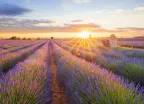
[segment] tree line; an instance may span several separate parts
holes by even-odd
[[[13,36],[8,39],[13,40],[33,40],[30,38],[25,38],[27,37],[22,38],[14,36]]]
[[[49,39],[47,38],[39,38],[41,37],[33,38],[25,38],[27,37],[21,38],[16,36],[12,36],[12,37],[6,39],[13,40],[36,40]],[[53,37],[50,38],[53,39]]]

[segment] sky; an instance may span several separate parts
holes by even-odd
[[[27,37],[49,37],[53,36],[54,37],[75,37],[79,34],[84,31],[86,31],[92,34],[92,36],[96,37],[100,37],[109,36],[110,34],[114,34],[119,37],[127,37],[144,36],[144,0],[0,0],[0,37],[8,37],[12,36]]]

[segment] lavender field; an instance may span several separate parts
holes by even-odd
[[[106,47],[102,44],[100,40],[94,38],[90,39],[73,38],[75,39],[62,39],[40,40],[0,40],[0,104],[144,104],[144,49],[141,47],[144,47],[144,41],[132,41],[124,40],[118,42],[119,46],[115,48]]]

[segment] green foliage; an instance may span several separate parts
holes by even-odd
[[[123,63],[120,67],[121,70],[119,70],[120,74],[121,74],[126,77],[133,80],[134,81],[136,81],[138,83],[144,84],[144,66],[133,63]]]
[[[113,61],[111,62],[107,65],[107,69],[112,70],[110,71],[116,72],[116,70],[119,64],[116,62]]]
[[[7,44],[4,45],[0,48],[6,49],[11,48],[11,46]]]
[[[139,52],[135,53],[128,53],[127,56],[130,57],[144,57],[144,52]]]

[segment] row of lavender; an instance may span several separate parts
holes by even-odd
[[[129,47],[127,46],[131,47],[140,48],[144,48],[144,41],[142,40],[143,41],[136,40],[138,41],[128,41],[124,40],[126,41],[122,40],[124,41],[118,41],[118,44],[122,46],[126,46]]]
[[[6,54],[6,53],[14,52],[31,46],[35,44],[28,44],[23,46],[13,47],[12,48],[8,48],[8,49],[2,49],[0,50],[0,55]],[[36,43],[35,43],[36,44]]]
[[[77,47],[83,50],[88,51],[96,52],[98,51],[105,55],[106,56],[111,55],[109,56],[114,55],[117,57],[117,56],[119,57],[123,57],[124,54],[124,57],[135,57],[139,58],[143,57],[144,59],[144,50],[142,49],[128,48],[122,47],[118,47],[115,49],[108,48],[103,46],[100,42],[98,42],[93,40],[84,42],[89,46],[87,48],[82,46],[80,43],[81,43],[81,41],[79,42],[77,41],[79,40],[75,41],[75,45],[70,42],[67,42],[67,45],[74,47]],[[61,41],[60,41],[61,43],[66,44],[65,42]],[[82,44],[84,44],[83,41]],[[142,45],[144,45],[143,43]]]
[[[144,50],[140,49],[125,48],[121,47],[113,48],[108,48],[103,46],[91,47],[91,46],[87,49],[85,49],[82,47],[78,45],[79,46],[74,46],[74,48],[76,48],[80,50],[92,52],[96,54],[98,54],[102,55],[106,58],[112,58],[110,57],[117,59],[121,59],[119,60],[123,59],[126,60],[124,59],[132,60],[130,59],[139,60],[141,61],[139,63],[143,62],[142,65],[144,62]],[[70,46],[72,46],[72,44],[67,44]],[[137,62],[138,64],[138,61]]]
[[[141,95],[143,94],[139,92],[144,92],[141,90],[144,90],[137,87],[134,87],[134,84],[132,83],[129,84],[129,82],[118,76],[110,72],[105,69],[102,69],[98,66],[92,64],[86,61],[76,57],[71,54],[67,51],[61,48],[57,45],[53,43],[52,42],[52,47],[54,55],[55,61],[57,63],[58,67],[58,78],[61,83],[63,83],[66,89],[67,94],[70,98],[70,100],[71,104],[143,104],[144,102],[144,95]]]
[[[0,79],[0,104],[44,104],[49,103],[49,102],[51,99],[51,89],[50,85],[51,81],[51,76],[49,66],[47,65],[48,53],[48,43],[45,44],[45,45],[33,54],[27,59],[23,62],[21,62],[18,64],[13,68],[5,75]]]
[[[0,58],[0,71],[5,72],[9,70],[9,68],[11,68],[12,67],[20,61],[22,61],[24,59],[39,48],[45,43],[43,42],[41,43],[39,43],[31,46],[25,49],[18,50],[18,51],[5,54],[1,55]]]
[[[34,43],[33,44],[38,42],[42,42],[44,40],[0,40],[0,48],[6,49],[14,47],[22,46],[30,44]]]
[[[138,59],[134,57],[135,58],[131,57],[127,57],[122,54],[118,54],[118,51],[114,52],[114,49],[113,51],[111,50],[106,50],[106,51],[102,53],[102,51],[98,51],[97,49],[91,49],[91,51],[86,51],[82,49],[62,44],[59,44],[60,46],[69,51],[73,54],[86,60],[100,65],[100,66],[110,70],[119,75],[124,76],[124,77],[129,79],[131,81],[135,81],[136,83],[140,83],[143,87],[144,83],[144,60]]]

